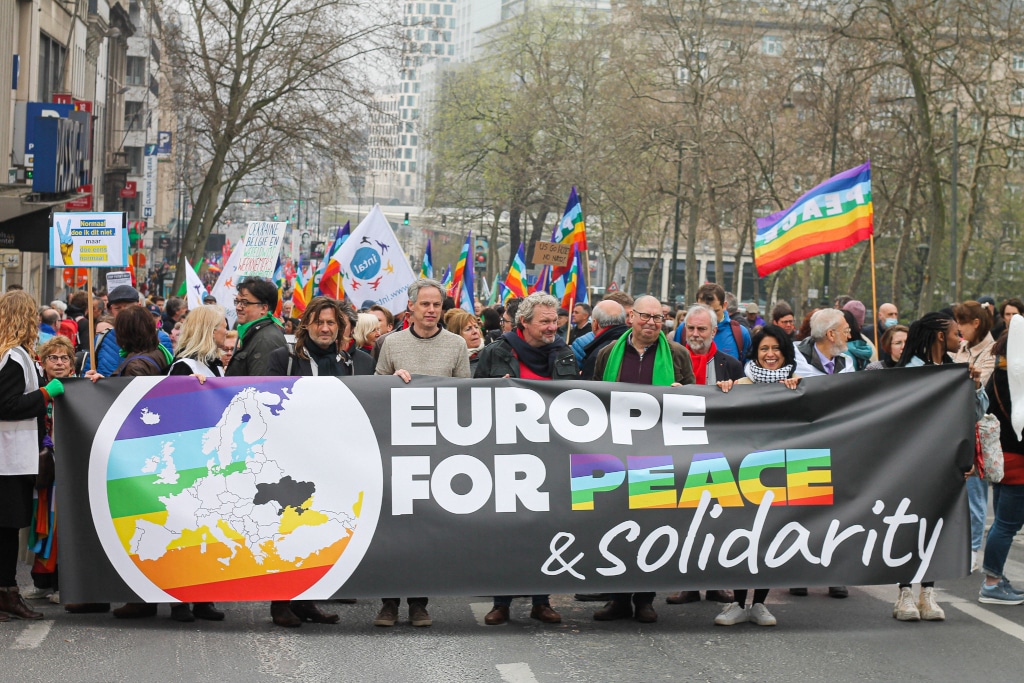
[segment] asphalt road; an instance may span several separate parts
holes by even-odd
[[[327,604],[323,606],[342,615],[340,624],[284,629],[271,624],[267,603],[237,603],[221,605],[229,614],[226,622],[182,624],[170,620],[166,605],[157,617],[129,622],[114,619],[110,614],[71,615],[43,600],[31,603],[47,615],[41,622],[12,621],[0,625],[0,681],[36,682],[195,681],[252,683],[278,681],[484,681],[498,683],[545,683],[557,681],[950,681],[1021,681],[1024,675],[1024,608],[983,605],[976,600],[981,577],[979,573],[939,584],[939,601],[947,614],[946,622],[899,623],[890,616],[897,589],[892,586],[855,587],[846,601],[828,598],[824,589],[812,589],[808,597],[794,597],[784,590],[771,593],[767,604],[779,621],[774,629],[743,624],[727,628],[712,625],[720,605],[704,602],[680,606],[667,605],[660,593],[655,603],[660,621],[645,626],[632,621],[594,622],[591,614],[600,604],[575,602],[571,595],[552,596],[552,604],[564,617],[561,625],[543,625],[529,619],[529,599],[516,599],[509,624],[493,627],[482,625],[491,602],[485,598],[454,597],[431,599],[432,628],[413,628],[405,618],[394,628],[376,628],[371,623],[380,603],[361,599],[356,605]],[[1024,586],[1024,546],[1018,538],[1006,574]]]

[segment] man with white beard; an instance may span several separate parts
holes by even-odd
[[[823,309],[816,312],[811,318],[810,323],[811,333],[809,337],[796,344],[796,366],[795,375],[804,378],[809,377],[838,374],[854,371],[854,367],[842,353],[847,349],[847,343],[850,337],[850,327],[840,309]]]
[[[684,319],[684,328],[683,337],[690,354],[697,384],[714,386],[719,381],[740,379],[744,376],[742,362],[717,349],[714,341],[717,330],[717,318],[712,309],[702,304],[697,304],[690,307]]]

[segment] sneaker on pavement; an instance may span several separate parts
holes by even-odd
[[[778,623],[776,619],[770,612],[763,603],[754,603],[748,610],[749,620],[759,626],[774,626]]]
[[[986,604],[1017,605],[1024,603],[1024,596],[1009,592],[999,584],[990,586],[983,583],[979,595],[979,602]]]
[[[918,609],[922,620],[933,621],[940,621],[945,619],[944,611],[937,603],[934,596],[934,588],[930,587],[923,587],[921,590],[918,603]]]
[[[1002,586],[1006,591],[1012,594],[1015,594],[1021,597],[1024,597],[1024,591],[1017,589],[1011,584],[1010,580],[1005,577],[1002,577],[998,585]]]
[[[893,608],[893,617],[901,621],[919,621],[921,617],[917,604],[915,602],[911,587],[904,587],[899,589],[899,596]]]
[[[729,626],[750,621],[750,615],[748,610],[737,603],[733,602],[726,605],[722,611],[714,620],[715,625]]]
[[[385,627],[393,627],[397,623],[398,617],[398,602],[393,600],[384,600],[379,612],[374,621],[374,626]]]
[[[60,598],[59,591],[55,591],[48,597],[49,603],[60,605]]]
[[[21,593],[23,599],[40,600],[48,598],[53,592],[50,588],[40,588],[34,587],[29,590]]]
[[[432,620],[425,606],[419,603],[415,603],[409,606],[409,618],[412,626],[417,627],[427,627],[432,625]]]

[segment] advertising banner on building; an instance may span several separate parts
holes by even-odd
[[[244,377],[228,378],[156,377],[69,381],[54,416],[61,537],[61,597],[66,601],[222,601],[405,595],[497,595],[723,588],[888,584],[964,576],[968,571],[969,528],[963,471],[973,460],[973,397],[967,367],[963,364],[806,379],[793,391],[780,384],[739,386],[726,394],[714,387],[659,388],[617,383],[415,378],[408,385],[395,377]]]
[[[143,218],[153,218],[155,211],[157,189],[157,145],[153,144],[147,144],[145,148],[144,163],[143,198],[142,211],[141,213]]]
[[[126,267],[129,248],[125,214],[120,212],[76,212],[72,213],[54,213],[50,229],[49,250],[51,267],[75,266],[96,268],[101,267]]]

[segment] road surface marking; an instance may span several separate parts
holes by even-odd
[[[497,664],[496,667],[502,679],[506,683],[538,683],[529,666],[527,663],[510,663],[506,664]]]
[[[479,625],[484,626],[486,625],[484,619],[487,613],[489,613],[493,607],[493,603],[481,602],[474,602],[469,604],[475,618]]]
[[[1016,623],[998,615],[987,609],[981,605],[964,601],[961,603],[954,603],[953,606],[968,615],[1003,632],[1008,635],[1024,642],[1024,627]]]
[[[38,648],[46,637],[54,623],[50,620],[34,621],[28,625],[17,638],[11,649],[25,650]]]

